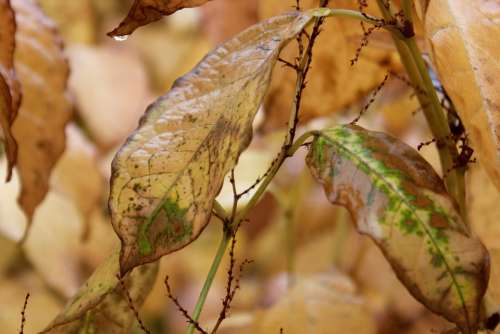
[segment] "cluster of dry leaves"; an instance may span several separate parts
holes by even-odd
[[[4,151],[1,168],[7,181],[0,189],[0,301],[0,326],[7,333],[18,333],[21,308],[27,291],[31,293],[26,313],[25,332],[68,333],[95,325],[103,333],[139,332],[138,325],[117,277],[119,241],[113,230],[107,208],[112,157],[135,127],[148,104],[169,89],[174,80],[192,68],[212,47],[258,21],[289,11],[296,2],[278,0],[148,1],[51,0],[0,0],[0,119]],[[304,166],[304,155],[300,152],[281,169],[269,192],[253,210],[237,236],[236,258],[254,260],[243,276],[229,315],[218,333],[332,333],[426,333],[448,329],[452,326],[416,302],[397,279],[378,248],[351,228],[349,216],[343,209],[331,206]],[[500,73],[498,43],[491,43],[500,36],[500,7],[496,1],[480,0],[476,6],[465,0],[453,1],[418,1],[416,10],[420,18],[419,43],[433,56],[438,74],[464,122],[481,163],[471,166],[467,175],[469,224],[489,251],[491,262],[489,293],[492,305],[500,304],[500,211],[497,204],[500,200],[500,101],[495,76]],[[301,124],[313,129],[352,120],[369,93],[380,83],[388,71],[401,73],[402,66],[387,34],[376,30],[355,66],[349,66],[363,35],[359,22],[343,18],[328,20],[319,38],[301,110]],[[169,274],[174,293],[188,310],[192,309],[209,268],[218,240],[220,227],[214,219],[199,238],[188,247],[134,271],[123,281],[134,304],[143,306],[140,316],[153,333],[179,333],[185,330],[185,319],[168,299],[162,279]],[[263,174],[278,151],[294,93],[295,73],[286,67],[275,66],[270,79],[271,68],[262,68],[269,86],[266,96],[253,97],[253,105],[242,108],[255,109],[265,97],[264,106],[254,122],[254,137],[248,149],[239,158],[236,173],[237,187],[243,190]],[[419,110],[411,87],[392,77],[361,122],[365,127],[391,132],[415,147],[430,136]],[[225,269],[217,274],[200,322],[210,327],[217,319],[226,285]],[[232,161],[223,161],[201,193],[217,193]],[[114,27],[111,35],[130,35],[135,29],[185,7],[195,7],[207,2],[203,7],[180,11],[164,20],[138,29],[124,44],[104,36]],[[230,209],[233,196],[226,181],[217,200]],[[424,157],[439,171],[437,154],[431,147],[423,149]],[[291,43],[281,52],[281,58],[294,59],[297,44]],[[335,7],[358,9],[356,0],[335,1]],[[216,150],[241,150],[249,144],[245,141],[237,146],[216,146]],[[316,7],[316,0],[300,1],[304,8]],[[244,82],[257,92],[262,82]],[[191,150],[190,143],[176,143],[175,148]],[[376,5],[369,1],[369,13],[377,14]],[[242,134],[235,130],[232,145]],[[140,261],[137,249],[131,261]],[[143,170],[123,161],[127,168]],[[197,223],[195,234],[205,228]],[[202,136],[204,128],[192,136]],[[240,95],[250,94],[241,88]]]

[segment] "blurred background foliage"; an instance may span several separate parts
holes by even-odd
[[[174,80],[189,70],[215,45],[260,20],[290,9],[295,1],[273,0],[216,0],[196,9],[187,9],[140,29],[125,42],[115,41],[105,35],[127,13],[131,0],[40,0],[43,10],[56,22],[63,37],[71,71],[69,87],[76,106],[76,115],[67,130],[67,147],[51,178],[51,190],[35,215],[34,224],[25,245],[20,250],[15,244],[25,228],[25,219],[16,202],[19,185],[16,179],[0,188],[0,325],[3,333],[17,333],[20,323],[20,312],[27,290],[32,296],[27,310],[26,333],[35,333],[47,325],[97,266],[106,259],[119,242],[112,229],[106,207],[111,160],[116,150],[135,127],[148,104],[168,90]],[[245,270],[229,317],[219,333],[278,333],[281,327],[285,333],[421,333],[438,332],[450,326],[415,301],[401,285],[378,249],[366,238],[357,234],[346,211],[330,205],[303,165],[302,152],[286,163],[269,192],[253,211],[237,235],[236,258],[254,260]],[[301,125],[309,128],[351,121],[388,71],[401,72],[401,65],[388,37],[381,32],[375,32],[355,67],[349,64],[360,44],[362,32],[359,22],[338,19],[328,21],[319,40],[303,102]],[[141,312],[144,321],[153,333],[182,333],[187,322],[167,297],[162,278],[169,274],[174,293],[188,310],[192,309],[204,280],[220,237],[220,222],[213,221],[199,238],[188,247],[161,259],[160,275]],[[293,93],[294,71],[277,66],[267,101],[256,121],[253,144],[242,156],[236,171],[236,182],[242,190],[264,172],[279,148]],[[400,137],[414,147],[429,136],[412,89],[399,80],[391,78],[360,123],[367,128],[384,130]],[[495,265],[500,259],[500,197],[479,166],[472,166],[468,176],[471,223],[490,251],[492,262],[491,292],[500,301],[500,273]],[[210,323],[217,319],[225,291],[226,273],[223,269],[217,275],[200,323]],[[433,147],[426,147],[421,152],[436,168],[439,160]],[[224,187],[218,199],[229,207],[232,199],[231,189]],[[358,8],[354,0],[335,1],[337,7]],[[296,45],[292,42],[281,57],[293,59]],[[312,7],[315,1],[303,0],[303,7]],[[6,169],[2,160],[1,174]]]

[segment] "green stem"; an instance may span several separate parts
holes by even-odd
[[[464,173],[463,169],[454,168],[454,163],[458,155],[457,149],[454,142],[451,137],[451,133],[447,121],[421,53],[417,45],[414,37],[402,37],[398,35],[392,34],[395,45],[400,55],[401,60],[407,72],[411,82],[416,88],[416,94],[430,129],[434,137],[442,142],[437,145],[438,151],[443,172],[445,175],[445,181],[449,194],[457,201],[463,219],[466,220],[465,201],[465,188]],[[385,20],[390,21],[395,19],[390,10],[385,7],[382,0],[376,0]],[[411,12],[410,1],[403,1],[403,10]],[[410,15],[406,19],[411,21],[411,14],[407,14]]]
[[[226,229],[224,229],[223,237],[219,245],[215,256],[204,284],[199,296],[192,315],[192,320],[198,321],[209,291],[221,262],[231,238],[231,233]],[[187,334],[192,334],[195,328],[193,324],[190,324],[187,329]]]

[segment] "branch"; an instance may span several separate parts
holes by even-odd
[[[168,282],[169,277],[167,276],[166,275],[164,282],[165,285],[167,290],[168,298],[171,299],[178,309],[192,326],[201,333],[204,334],[209,334],[202,328],[201,328],[200,324],[190,316],[186,309],[184,309],[177,299],[172,293],[171,288]]]
[[[23,334],[24,332],[24,326],[26,321],[26,317],[25,317],[28,301],[30,297],[30,293],[27,293],[25,299],[23,307],[21,313],[21,325],[20,329],[19,334]]]
[[[141,329],[144,333],[151,334],[151,332],[146,328],[139,315],[139,313],[135,307],[133,303],[133,301],[127,288],[123,280],[122,276],[119,275],[121,274],[117,274],[116,277],[118,279],[121,289],[125,295],[128,305],[130,309],[133,313]]]

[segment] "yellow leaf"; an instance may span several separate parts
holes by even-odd
[[[65,307],[62,311],[41,333],[78,333],[82,332],[116,334],[128,332],[135,319],[134,314],[129,306],[126,294],[116,276],[119,271],[119,257],[117,251],[98,268]],[[139,308],[143,303],[156,279],[158,268],[158,263],[143,266],[135,270],[122,279],[135,307]]]
[[[476,1],[462,0],[443,0],[429,2],[425,19],[427,37],[430,43],[433,59],[441,82],[451,98],[459,114],[472,141],[474,149],[496,187],[500,191],[500,83],[498,79],[500,75],[500,46],[498,36],[500,36],[500,2],[493,0],[480,0]]]
[[[235,165],[241,152],[248,146],[252,135],[252,122],[267,90],[273,68],[281,49],[313,19],[315,12],[295,12],[278,16],[253,26],[211,52],[189,73],[177,80],[170,91],[149,107],[138,128],[129,138],[114,159],[109,205],[115,230],[122,240],[121,268],[123,273],[140,264],[153,261],[166,254],[185,246],[197,237],[206,225],[210,217],[214,199],[220,190],[225,176]]]
[[[49,179],[52,169],[64,150],[65,144],[65,126],[72,114],[72,106],[66,94],[66,86],[69,69],[62,50],[62,43],[52,22],[43,14],[38,6],[31,0],[13,0],[12,4],[16,14],[17,25],[15,59],[15,66],[23,91],[23,100],[17,117],[12,127],[13,134],[19,144],[18,159],[18,170],[22,185],[19,202],[29,220],[33,217],[34,212],[47,193],[49,184]]]

